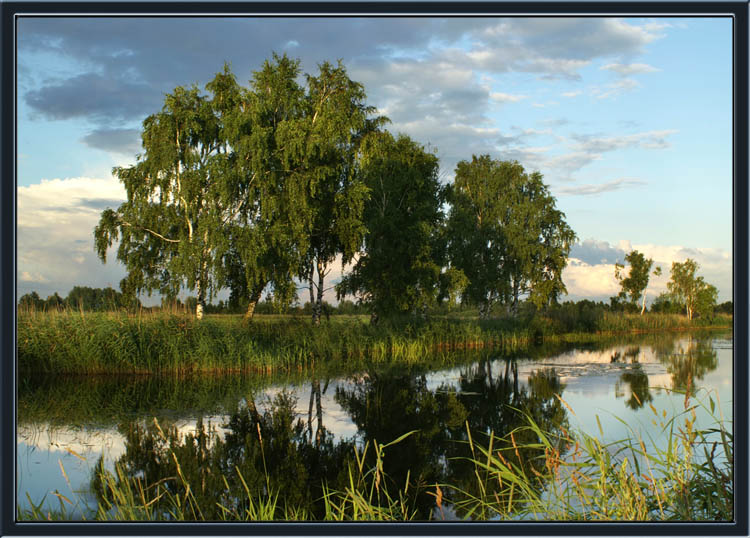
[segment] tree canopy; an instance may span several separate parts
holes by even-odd
[[[692,319],[696,313],[703,316],[709,316],[713,314],[713,310],[718,296],[718,291],[714,286],[705,282],[704,278],[695,274],[699,266],[696,261],[688,258],[684,263],[673,262],[671,269],[671,279],[667,285],[670,292],[684,307],[688,319]]]
[[[479,305],[481,314],[486,317],[494,303],[508,304],[515,314],[521,296],[526,294],[531,302],[539,306],[556,301],[558,296],[566,291],[562,278],[562,271],[567,263],[567,257],[576,235],[565,221],[565,215],[556,208],[555,198],[551,195],[539,172],[527,173],[518,162],[492,160],[489,155],[473,156],[471,162],[462,161],[457,164],[455,180],[449,192],[451,207],[448,225],[449,246],[451,265],[464,273],[469,280],[464,295],[472,302]]]
[[[216,92],[211,96],[203,95],[197,87],[179,87],[166,96],[162,111],[147,117],[143,123],[142,138],[143,153],[133,167],[115,167],[113,173],[124,185],[128,199],[117,210],[105,209],[95,230],[95,248],[102,261],[106,261],[107,249],[119,238],[117,257],[126,267],[128,275],[121,285],[123,291],[157,290],[164,295],[176,296],[182,286],[197,292],[197,316],[201,319],[207,296],[211,297],[217,286],[216,271],[221,264],[222,246],[227,244],[227,229],[225,225],[244,201],[241,178],[235,172],[233,154],[226,139],[222,135],[227,107],[238,91],[226,66],[209,85]]]
[[[644,254],[636,250],[633,250],[625,256],[625,260],[629,265],[629,271],[627,276],[624,275],[624,265],[619,263],[615,263],[615,278],[620,284],[621,290],[618,296],[619,299],[629,300],[630,304],[635,308],[639,300],[643,297],[643,301],[641,311],[642,315],[645,310],[645,291],[649,282],[651,268],[654,260],[650,258],[646,259]],[[661,268],[657,267],[654,271],[654,276],[661,276]]]
[[[364,249],[359,255],[353,268],[337,287],[339,298],[348,293],[357,295],[361,302],[368,305],[375,319],[383,315],[418,311],[434,304],[439,291],[440,275],[444,261],[439,244],[444,215],[442,208],[445,190],[438,180],[439,163],[436,156],[405,135],[394,137],[388,132],[373,135],[366,138],[360,151],[361,176],[370,196],[363,212],[364,237]]]

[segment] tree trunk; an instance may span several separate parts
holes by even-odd
[[[205,302],[205,289],[202,276],[197,278],[196,283],[197,298],[196,311],[196,319],[200,321],[203,317]]]
[[[311,310],[315,303],[314,284],[314,268],[311,262],[308,276],[309,290]]]
[[[314,385],[314,381],[311,387],[310,398],[308,412],[308,442],[312,445],[312,417],[313,405],[315,396]]]
[[[640,314],[643,315],[645,311],[646,307],[645,305],[646,299],[646,295],[644,291],[643,297],[642,306]]]
[[[479,305],[479,313],[480,319],[484,319],[482,320],[488,319],[491,308],[491,305],[489,301],[486,301]]]
[[[319,326],[321,321],[322,306],[324,287],[324,269],[322,261],[318,257],[317,264],[318,279],[317,290],[317,297],[312,306],[312,322],[314,326]]]
[[[264,283],[261,287],[259,284],[251,294],[249,300],[248,307],[243,319],[243,321],[251,321],[253,317],[255,309],[262,293],[262,292],[265,287]]]
[[[377,312],[373,311],[371,314],[370,319],[370,324],[373,325],[377,325],[379,319],[378,316]]]
[[[316,408],[317,421],[316,434],[316,446],[319,446],[323,438],[324,433],[322,420],[323,418],[322,408],[322,404],[321,400],[322,398],[320,385],[320,381],[316,379],[315,386]]]
[[[512,313],[513,317],[517,317],[518,309],[518,307],[519,287],[517,282],[514,282],[513,288],[513,292]]]

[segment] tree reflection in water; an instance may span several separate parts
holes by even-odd
[[[677,341],[669,352],[661,352],[657,354],[658,359],[666,365],[667,372],[671,375],[672,389],[686,392],[687,396],[693,395],[699,387],[698,383],[705,375],[718,367],[717,351],[713,348],[711,338],[701,338],[688,335],[685,341]]]
[[[545,432],[560,433],[567,425],[566,412],[556,395],[565,389],[552,369],[533,372],[526,386],[520,385],[516,360],[510,360],[494,375],[489,361],[479,362],[461,371],[457,386],[445,383],[430,389],[425,373],[404,372],[403,368],[368,372],[337,388],[334,397],[358,428],[357,439],[336,439],[323,423],[322,396],[329,385],[313,379],[306,423],[296,415],[297,396],[284,390],[266,403],[262,414],[251,397],[230,416],[222,436],[215,427],[199,420],[195,431],[181,434],[174,424],[121,423],[119,430],[126,438],[126,452],[117,462],[129,477],[139,477],[146,487],[161,482],[175,495],[186,495],[184,483],[174,478],[182,473],[206,519],[221,519],[222,511],[219,505],[242,512],[247,502],[246,486],[255,499],[268,499],[278,494],[278,505],[301,508],[316,519],[324,517],[323,483],[333,490],[344,490],[348,484],[348,470],[354,462],[355,443],[387,443],[414,429],[419,431],[386,449],[383,467],[385,485],[402,491],[408,479],[409,504],[415,508],[418,520],[434,516],[436,484],[451,484],[471,495],[479,492],[473,464],[466,459],[472,455],[468,442],[467,426],[477,443],[487,443],[483,434],[495,433],[494,449],[506,449],[504,456],[530,471],[542,458],[543,448],[511,449],[513,442],[518,446],[538,441],[531,430],[525,429],[527,412]],[[92,482],[101,499],[104,490],[95,473]],[[497,483],[488,483],[487,496],[500,492]],[[373,449],[366,453],[366,466],[375,466]]]
[[[671,378],[671,390],[685,392],[687,397],[693,396],[699,387],[697,381],[702,380],[705,375],[718,367],[718,360],[717,351],[712,347],[712,338],[687,335],[686,339],[680,340],[664,338],[656,341],[651,346],[659,362],[665,365],[666,370]],[[653,400],[649,385],[649,378],[639,362],[640,347],[627,349],[622,356],[630,359],[631,367],[621,374],[615,388],[615,394],[619,397],[624,395],[621,388],[624,383],[628,384],[630,389],[630,398],[625,401],[625,405],[631,409],[636,410]]]

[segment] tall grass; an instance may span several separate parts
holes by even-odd
[[[504,318],[489,320],[436,318],[426,321],[410,318],[388,320],[375,326],[365,323],[358,317],[339,319],[314,327],[305,319],[286,316],[259,317],[247,325],[240,316],[220,315],[208,316],[200,322],[187,315],[107,313],[86,313],[68,310],[60,312],[20,312],[18,318],[18,366],[21,373],[86,374],[111,373],[181,373],[213,371],[286,371],[315,369],[332,360],[345,364],[395,361],[408,364],[431,360],[445,363],[456,350],[490,348],[508,354],[540,342],[571,341],[592,341],[607,333],[692,328],[701,326],[680,316],[604,314],[593,330],[582,331],[582,324],[565,314],[527,319]],[[731,326],[731,317],[723,316],[713,320],[716,325]]]
[[[490,483],[500,484],[500,494],[477,496],[458,490],[455,505],[466,512],[488,518],[507,519],[608,521],[613,520],[642,521],[732,521],[734,514],[733,476],[733,435],[724,420],[718,420],[709,428],[696,430],[696,409],[703,408],[714,416],[714,400],[709,397],[708,403],[686,399],[684,411],[667,420],[651,405],[655,420],[660,420],[664,439],[643,441],[638,432],[629,427],[629,435],[623,439],[605,443],[600,438],[581,432],[564,432],[562,438],[542,431],[529,416],[526,427],[536,434],[538,442],[528,446],[544,450],[543,473],[529,473],[525,465],[514,463],[507,453],[516,450],[515,446],[493,451],[492,433],[488,446],[478,445],[470,439],[475,457],[471,458],[482,491],[488,491]],[[543,483],[543,489],[532,487],[536,483]]]

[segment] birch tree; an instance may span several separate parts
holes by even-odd
[[[300,147],[304,149],[303,171],[307,178],[308,244],[298,275],[307,282],[312,308],[312,322],[316,325],[320,323],[326,278],[337,255],[341,255],[343,264],[349,262],[359,249],[365,231],[362,216],[367,196],[367,189],[358,172],[356,165],[356,152],[363,135],[376,130],[387,120],[382,117],[371,117],[377,109],[365,103],[366,95],[362,85],[349,79],[341,61],[335,66],[327,62],[320,65],[318,76],[306,75],[305,121],[298,126],[305,132],[304,142]]]
[[[308,207],[308,179],[305,164],[305,131],[304,88],[296,81],[300,74],[299,61],[274,54],[271,60],[265,61],[261,69],[253,73],[249,90],[241,94],[233,120],[226,134],[235,152],[236,165],[245,188],[240,194],[240,210],[229,226],[230,244],[224,259],[226,282],[235,294],[248,297],[247,319],[252,318],[255,307],[267,285],[272,284],[276,301],[286,305],[296,297],[295,277],[309,240],[307,233],[310,214]]]
[[[684,263],[673,262],[671,269],[671,279],[667,285],[669,291],[679,301],[684,304],[688,320],[692,320],[696,313],[709,314],[713,312],[713,307],[716,303],[718,292],[714,286],[705,282],[704,278],[696,275],[699,263],[689,258]]]
[[[639,300],[642,298],[641,315],[645,313],[646,290],[648,286],[653,259],[649,258],[647,259],[644,254],[636,250],[633,250],[625,256],[625,260],[629,265],[629,271],[626,277],[624,273],[625,265],[618,263],[615,264],[615,277],[621,287],[619,297],[623,299],[629,299],[631,304],[636,307]],[[658,267],[653,272],[653,276],[661,276],[661,268]]]
[[[128,274],[122,285],[130,291],[157,291],[167,296],[175,296],[183,286],[197,294],[196,317],[201,320],[206,302],[217,289],[216,273],[221,263],[221,255],[227,243],[225,224],[236,210],[236,205],[241,197],[241,177],[233,172],[232,153],[226,139],[221,136],[223,117],[238,91],[225,65],[224,72],[218,75],[213,84],[214,94],[210,97],[201,93],[197,87],[178,87],[166,97],[161,111],[145,119],[141,136],[143,151],[134,166],[113,168],[113,173],[124,185],[128,199],[115,210],[105,209],[94,232],[96,252],[105,263],[107,250],[119,238],[117,257],[126,267]]]

